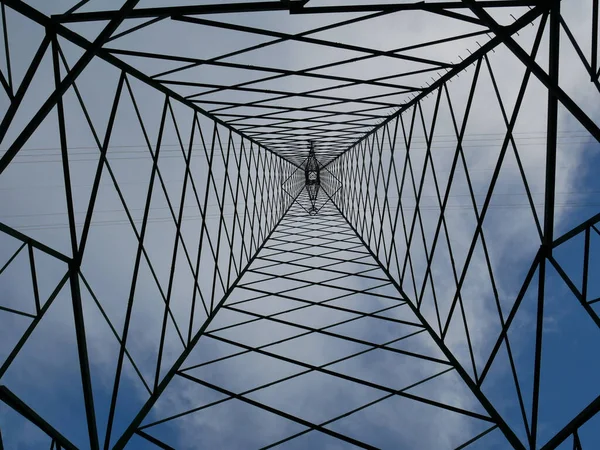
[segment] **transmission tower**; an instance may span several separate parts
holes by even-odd
[[[600,449],[600,217],[598,213],[600,128],[599,0],[527,0],[373,1],[283,0],[255,1],[62,0],[0,0],[0,449],[353,449]]]

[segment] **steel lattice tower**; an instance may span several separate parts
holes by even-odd
[[[326,0],[213,1],[97,0],[0,0],[0,194],[0,449],[361,448],[426,449],[493,448],[600,449],[600,216],[598,212],[600,128],[599,0],[330,1]]]

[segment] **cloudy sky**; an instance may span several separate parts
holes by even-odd
[[[0,381],[78,448],[90,448],[76,331],[84,323],[99,446],[112,448],[132,421],[140,433],[128,437],[128,448],[153,448],[153,438],[172,448],[260,448],[275,444],[283,448],[455,448],[489,430],[468,448],[507,448],[506,429],[527,448],[531,442],[538,295],[544,285],[543,343],[536,447],[541,447],[596,397],[600,364],[595,356],[600,302],[583,306],[550,261],[543,276],[534,261],[542,240],[546,185],[547,88],[502,44],[409,108],[405,104],[494,37],[478,24],[431,13],[407,11],[372,17],[373,13],[291,15],[285,11],[194,16],[200,23],[165,17],[128,34],[119,34],[152,18],[127,19],[113,34],[103,58],[95,57],[21,147],[18,137],[55,88],[55,67],[63,78],[85,52],[64,33],[49,44],[43,26],[6,6],[0,57],[4,89],[0,98],[6,131],[0,143],[1,156],[19,150],[1,174],[0,293]],[[598,142],[563,106],[559,106],[554,239],[598,213]],[[563,3],[559,86],[598,124],[598,82],[590,82],[592,1]],[[556,248],[553,257],[576,292],[587,291],[584,303],[600,297],[597,230],[589,227]],[[49,437],[0,401],[0,429],[5,448],[49,448]],[[514,40],[548,71],[549,24],[542,15],[518,31]],[[323,166],[318,215],[311,215],[301,165],[312,139]],[[40,64],[13,118],[11,104],[37,51]],[[60,25],[93,42],[107,20]],[[597,416],[578,430],[584,449],[600,444]],[[27,2],[47,16],[67,12],[76,1]],[[494,19],[506,26],[530,10],[525,8],[489,9]],[[77,12],[119,9],[124,2],[91,0]],[[507,337],[489,359],[507,316],[512,320]],[[68,271],[74,243],[81,255],[79,271]],[[583,282],[586,235],[590,239],[587,282]],[[109,60],[115,57],[132,68],[127,76]],[[467,37],[434,45],[411,47],[463,34]],[[141,0],[135,9],[161,6],[159,1]],[[73,198],[73,236],[69,225],[68,194]],[[311,0],[307,6],[337,6],[340,2]],[[69,178],[64,179],[64,154],[68,155]],[[512,140],[503,146],[513,116]]]

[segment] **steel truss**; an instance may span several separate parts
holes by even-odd
[[[566,187],[579,187],[567,162],[594,169],[600,142],[598,99],[600,84],[598,0],[581,0],[584,20],[576,23],[567,2],[526,0],[462,1],[335,5],[315,0],[256,1],[155,7],[142,0],[125,0],[114,10],[93,0],[74,1],[69,10],[18,0],[0,0],[2,27],[0,188],[4,193],[0,231],[0,450],[22,445],[26,433],[39,448],[337,448],[596,448],[600,442],[597,346],[600,328],[600,215],[595,202],[563,200]],[[414,32],[382,47],[361,32],[408,28],[415,19],[439,29],[434,38]],[[302,54],[310,65],[285,58]]]

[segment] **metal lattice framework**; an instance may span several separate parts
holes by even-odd
[[[220,2],[129,0],[1,1],[0,100],[0,448],[101,449],[144,448],[556,448],[591,449],[600,446],[600,357],[600,216],[597,212],[600,126],[599,0],[360,1],[290,0]]]

